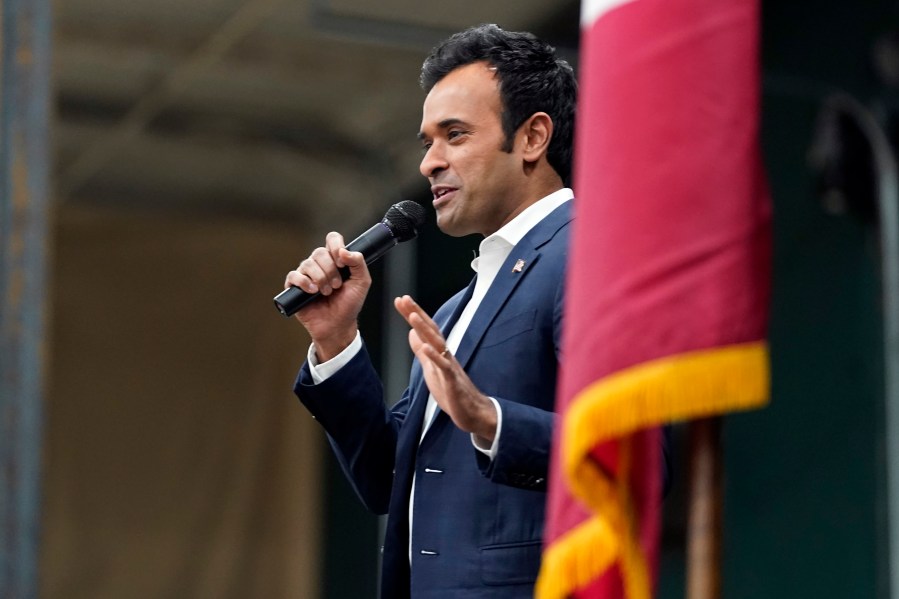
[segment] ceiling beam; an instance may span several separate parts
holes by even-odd
[[[191,54],[175,67],[154,87],[141,97],[120,121],[117,127],[82,150],[78,158],[61,173],[58,179],[57,192],[59,197],[64,199],[74,193],[94,176],[128,142],[136,137],[145,127],[166,105],[171,97],[175,95],[200,73],[219,60],[232,46],[258,27],[261,22],[273,12],[281,0],[246,0],[236,11]]]

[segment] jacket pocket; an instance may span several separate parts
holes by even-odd
[[[540,564],[542,541],[533,541],[485,546],[480,549],[481,574],[483,583],[487,585],[508,585],[534,583],[537,576]]]
[[[497,345],[509,339],[518,335],[529,331],[533,329],[536,316],[536,309],[531,309],[497,321],[492,324],[486,332],[481,344],[481,348]]]

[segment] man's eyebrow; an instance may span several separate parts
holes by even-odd
[[[440,121],[437,125],[438,129],[446,129],[452,126],[460,124],[465,124],[465,121],[459,118],[452,117]],[[417,137],[420,141],[426,139],[427,135],[423,132],[420,131],[417,135]]]

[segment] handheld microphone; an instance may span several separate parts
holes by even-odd
[[[424,224],[426,212],[424,208],[415,202],[406,200],[393,205],[389,208],[382,220],[345,246],[347,250],[362,252],[367,265],[377,260],[398,243],[410,240],[417,236],[417,228]],[[320,293],[310,294],[295,286],[291,286],[274,297],[274,304],[285,317],[289,317],[320,296]],[[342,280],[347,280],[350,275],[348,266],[339,269]]]

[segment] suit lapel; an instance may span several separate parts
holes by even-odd
[[[456,355],[457,361],[465,368],[470,360],[482,337],[503,307],[511,294],[525,278],[539,258],[541,253],[532,247],[523,247],[520,242],[512,251],[501,267],[473,317],[471,322],[461,340]]]
[[[512,250],[500,269],[475,314],[459,345],[455,356],[464,369],[473,355],[486,331],[494,321],[512,293],[530,273],[541,256],[540,248],[551,239],[560,228],[571,220],[571,202],[566,202],[551,213],[527,233]]]
[[[414,456],[419,444],[427,400],[430,393],[425,383],[420,364],[415,360],[410,384],[414,387],[410,396],[412,400],[399,434],[397,452],[397,464],[402,466],[397,468],[397,473],[401,470],[410,473],[409,482],[411,486],[411,468],[406,468],[405,465],[414,462]],[[457,321],[468,302],[472,296],[476,279],[474,277],[456,305],[442,321],[437,323],[441,330],[445,338],[453,326]]]
[[[532,248],[525,252],[516,251],[522,244],[518,244],[500,269],[472,319],[461,340],[455,356],[462,368],[466,368],[484,334],[499,312],[512,292],[520,283],[526,273],[539,256],[539,252]],[[421,448],[426,449],[440,431],[451,425],[449,417],[444,411],[438,410],[431,425],[421,440]],[[525,260],[524,267],[519,271],[512,272],[513,267],[518,260]],[[520,254],[521,258],[514,258]]]
[[[467,367],[484,335],[512,294],[518,287],[540,258],[540,248],[553,237],[560,228],[571,220],[571,202],[566,202],[555,210],[538,224],[516,244],[501,267],[473,317],[461,340],[455,356],[463,369]],[[435,433],[447,425],[449,417],[440,410],[421,442],[423,448]],[[464,298],[454,312],[454,317],[441,329],[445,337],[471,297],[474,285],[474,280]],[[424,384],[424,400],[420,403],[426,403],[428,392]]]

